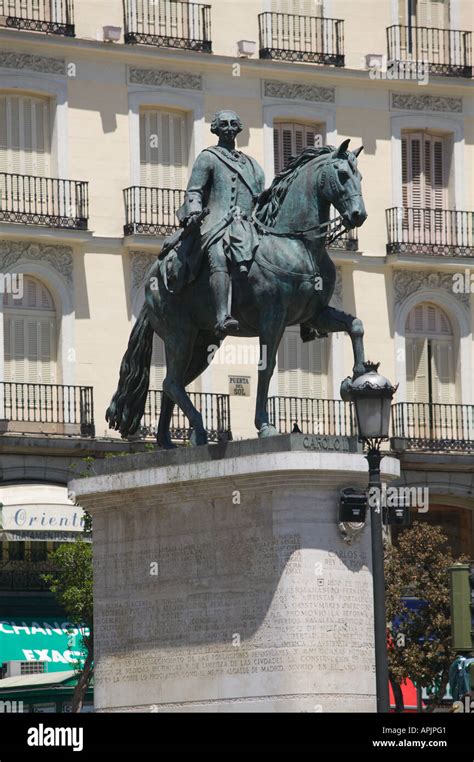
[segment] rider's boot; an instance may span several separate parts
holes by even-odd
[[[210,285],[212,290],[216,312],[217,320],[215,328],[216,334],[222,335],[239,330],[239,322],[228,313],[228,298],[230,282],[230,277],[228,273],[224,271],[216,271],[211,274],[210,279]]]

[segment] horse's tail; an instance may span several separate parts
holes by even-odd
[[[123,438],[137,431],[142,418],[149,386],[149,377],[153,343],[153,330],[147,315],[147,307],[146,302],[131,332],[127,349],[121,363],[118,387],[106,412],[106,419],[109,424],[109,428],[119,430]]]

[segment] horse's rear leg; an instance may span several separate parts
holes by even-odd
[[[199,375],[195,366],[191,369],[191,359],[194,355],[197,334],[189,331],[188,335],[173,336],[173,341],[165,341],[166,349],[167,373],[163,383],[163,391],[172,401],[178,405],[188,419],[193,430],[192,443],[198,445],[207,443],[207,433],[204,427],[201,413],[193,405],[185,389],[186,384],[192,382],[191,374]],[[201,350],[199,354],[202,364],[196,363],[202,371],[207,366],[207,354],[204,354],[200,341]]]
[[[195,342],[191,359],[185,375],[184,386],[190,384],[206,370],[216,350],[220,344],[220,340],[211,332],[201,331],[198,335]],[[157,445],[165,449],[172,449],[176,448],[171,439],[170,430],[170,425],[175,404],[175,402],[163,391],[159,422],[157,433]]]

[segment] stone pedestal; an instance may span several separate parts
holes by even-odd
[[[361,453],[349,452],[349,441],[293,435],[95,461],[96,475],[71,482],[79,503],[93,515],[94,538],[95,652],[95,704],[97,711],[262,711],[352,712],[375,711],[374,636],[369,522],[359,538],[349,545],[343,541],[336,522],[341,487],[366,487],[368,478],[367,464]],[[397,478],[399,462],[387,457],[382,460],[382,479]]]

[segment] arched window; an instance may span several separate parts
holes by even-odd
[[[54,302],[50,292],[44,284],[30,275],[24,275],[23,280],[23,291],[21,299],[10,293],[5,293],[3,297],[4,327],[4,381],[20,382],[52,384],[58,383],[57,374],[57,322]]]
[[[405,328],[406,342],[407,401],[416,402],[444,403],[448,404],[456,402],[456,370],[455,345],[452,327],[447,315],[436,305],[427,302],[415,306],[408,315]]]

